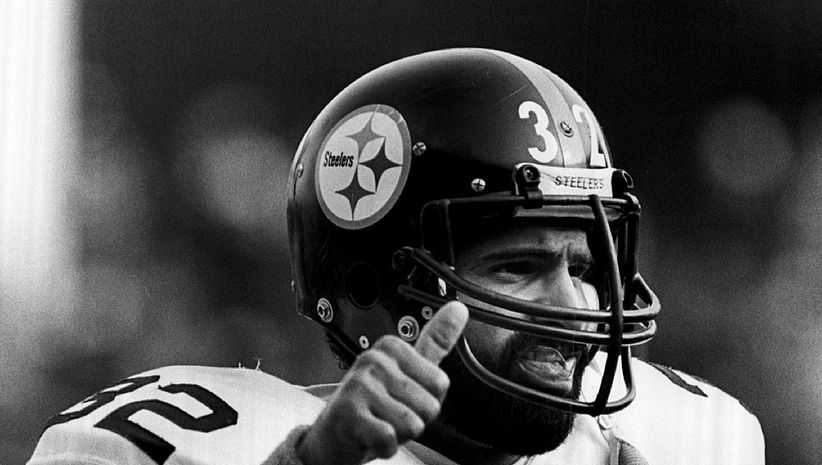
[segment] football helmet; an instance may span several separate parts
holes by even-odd
[[[490,370],[477,360],[464,336],[456,346],[460,359],[478,379],[503,392],[539,404],[590,415],[613,412],[627,406],[635,395],[630,362],[630,347],[651,340],[660,303],[637,271],[635,256],[640,208],[630,175],[614,166],[602,131],[591,109],[567,83],[545,68],[515,55],[489,49],[450,49],[419,54],[378,67],[346,87],[319,114],[302,139],[293,162],[289,183],[288,222],[293,280],[299,312],[321,325],[352,359],[382,335],[394,334],[412,343],[427,320],[446,301],[470,295],[470,318],[539,337],[587,346],[608,353],[597,398],[588,402],[516,383]],[[491,291],[466,278],[454,264],[460,241],[486,225],[510,220],[543,222],[584,228],[597,267],[590,277],[600,302],[598,309],[553,306]],[[608,399],[620,360],[627,393],[621,399]],[[585,329],[570,328],[562,322],[586,322]]]

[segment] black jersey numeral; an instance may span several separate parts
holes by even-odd
[[[116,385],[118,389],[107,389],[96,393],[83,400],[81,403],[89,403],[82,408],[76,411],[67,411],[59,414],[51,418],[46,424],[46,428],[85,416],[114,400],[118,395],[129,393],[149,384],[156,382],[161,378],[157,375],[144,377],[134,377],[123,380]]]
[[[117,408],[95,424],[95,427],[102,428],[124,437],[145,453],[158,464],[162,465],[175,450],[175,446],[152,432],[129,420],[132,415],[140,411],[150,411],[168,420],[184,430],[203,432],[211,432],[236,424],[238,415],[235,409],[209,390],[194,384],[169,384],[155,388],[171,394],[185,394],[196,400],[211,410],[211,413],[199,417],[195,417],[175,406],[166,402],[154,399],[131,402]],[[62,413],[50,420],[47,427],[82,417],[112,401],[119,395],[130,392],[159,380],[159,376],[129,378],[117,385],[125,385],[115,390],[105,390],[91,396],[84,401],[90,404],[77,411]]]

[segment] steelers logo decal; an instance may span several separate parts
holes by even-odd
[[[347,229],[361,229],[376,223],[393,207],[405,184],[410,166],[410,138],[406,122],[394,108],[386,105],[367,105],[351,112],[336,124],[322,143],[316,165],[315,185],[320,205],[327,218],[338,226]]]

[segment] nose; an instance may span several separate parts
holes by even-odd
[[[597,292],[593,285],[571,275],[566,266],[562,266],[548,272],[532,284],[523,297],[536,302],[548,305],[562,307],[595,309],[599,307]],[[596,325],[591,323],[563,321],[554,321],[555,324],[562,327],[578,329],[590,329]]]
[[[579,288],[579,284],[574,282],[579,280],[572,277],[568,271],[567,267],[564,263],[545,271],[539,278],[534,280],[525,292],[524,298],[548,305],[581,308],[585,306],[584,297]]]

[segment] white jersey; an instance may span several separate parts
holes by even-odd
[[[764,439],[758,419],[730,395],[704,381],[667,367],[633,359],[632,365],[637,398],[628,407],[616,413],[595,418],[584,415],[577,415],[571,435],[559,448],[535,461],[532,465],[575,464],[609,464],[605,458],[613,449],[613,443],[609,448],[608,440],[617,442],[624,456],[641,457],[644,461],[618,463],[713,465],[765,465]],[[598,354],[586,371],[583,381],[583,396],[590,400],[594,398],[599,385],[600,371],[605,361],[605,354]],[[612,400],[621,397],[626,390],[621,378],[617,376],[611,395]]]
[[[272,464],[271,455],[295,426],[312,423],[326,403],[319,397],[330,393],[333,387],[299,388],[258,370],[191,366],[173,366],[145,372],[99,392],[53,418],[40,439],[29,465],[75,464],[80,465],[252,465]],[[633,365],[638,392],[636,400],[626,409],[610,416],[595,418],[579,414],[567,440],[557,450],[526,460],[531,465],[604,465],[622,463],[644,463],[621,461],[614,452],[614,444],[618,444],[622,457],[634,456],[643,458],[650,465],[674,464],[703,465],[764,465],[764,443],[758,421],[734,399],[715,387],[676,371],[637,360]],[[375,462],[400,465],[455,465],[449,459],[417,443],[408,443],[392,460]],[[586,392],[593,388],[602,357],[597,357],[586,374]]]

